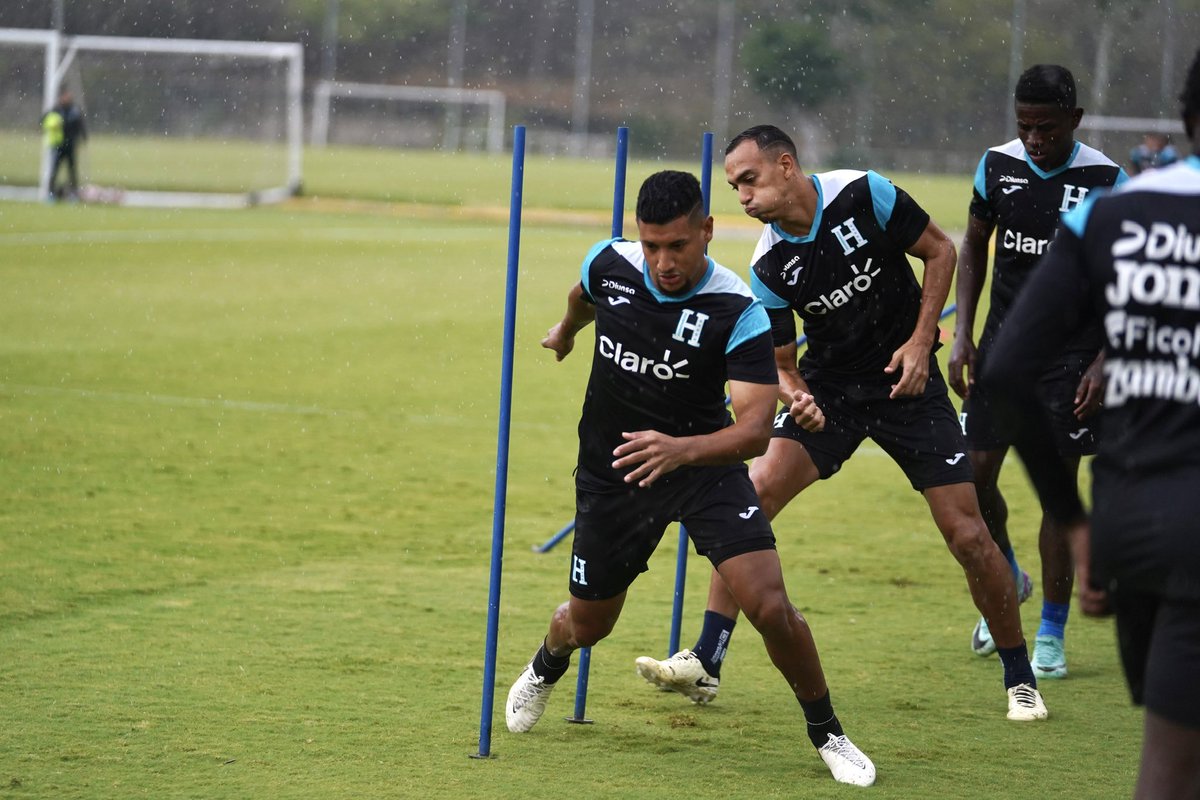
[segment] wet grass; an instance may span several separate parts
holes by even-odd
[[[503,730],[502,695],[544,632],[550,609],[565,595],[566,545],[544,556],[529,551],[570,519],[576,419],[588,367],[585,348],[560,365],[538,348],[590,243],[608,233],[605,222],[529,223],[524,232],[493,759],[477,761],[492,505],[505,244],[504,222],[452,214],[302,204],[244,212],[142,211],[104,207],[0,205],[0,689],[0,796],[17,798],[634,797],[687,793],[700,797],[845,797],[857,792],[834,784],[806,741],[801,715],[749,626],[738,627],[719,701],[702,709],[648,689],[631,669],[634,656],[665,651],[674,567],[674,533],[631,593],[622,625],[594,654],[586,727],[562,723],[572,706],[573,671],[532,734],[514,737]],[[879,767],[878,798],[1001,797],[1015,791],[1072,799],[1128,795],[1136,766],[1141,716],[1126,700],[1110,625],[1076,618],[1070,628],[1071,679],[1044,687],[1053,716],[1044,726],[1007,723],[998,663],[973,657],[966,646],[975,615],[960,574],[915,495],[890,460],[865,447],[835,480],[817,485],[783,514],[777,528],[790,591],[815,630],[840,716]],[[1004,474],[1018,550],[1035,567],[1035,509],[1018,466]],[[693,555],[683,638],[695,636],[708,576]],[[751,244],[733,236],[713,246],[718,260],[741,265]],[[1028,631],[1037,623],[1037,596],[1024,611]]]
[[[480,153],[447,154],[433,151],[349,147],[305,148],[303,158],[304,196],[312,200],[350,200],[421,205],[476,214],[487,210],[508,212],[511,156]],[[282,185],[286,174],[286,151],[282,146],[241,141],[172,140],[94,135],[81,151],[81,181],[109,188],[236,192]],[[585,159],[529,155],[525,171],[526,206],[564,213],[591,212],[606,220],[612,205],[613,159]],[[964,230],[972,176],[884,172],[887,176],[911,193],[946,230]],[[0,184],[36,185],[39,153],[38,137],[0,132]],[[695,161],[636,160],[629,164],[625,206],[632,214],[640,181],[653,171],[669,168],[699,171],[700,144],[697,140]],[[742,213],[718,166],[714,170],[713,212],[723,224],[756,228]]]

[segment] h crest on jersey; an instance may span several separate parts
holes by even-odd
[[[1059,211],[1063,213],[1070,211],[1082,201],[1088,193],[1090,187],[1065,184],[1063,196]]]
[[[853,216],[831,229],[831,231],[842,246],[844,255],[848,255],[867,244],[867,240],[857,228]]]
[[[701,333],[705,323],[709,319],[709,315],[688,309],[682,309],[674,334],[672,338],[677,341],[683,342],[693,347],[699,347]]]

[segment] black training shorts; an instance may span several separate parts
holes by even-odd
[[[861,381],[805,375],[809,388],[826,418],[824,430],[815,433],[803,430],[785,410],[775,417],[774,436],[800,442],[809,453],[822,479],[830,478],[854,452],[865,438],[871,438],[899,465],[917,491],[944,485],[974,481],[961,428],[936,359],[931,355],[929,376],[924,393],[918,396],[889,399],[891,380]]]
[[[1195,729],[1200,729],[1200,601],[1170,599],[1146,592],[1122,590],[1119,586],[1110,595],[1116,612],[1119,652],[1133,702],[1173,722]]]
[[[714,567],[729,558],[749,552],[775,548],[775,538],[744,464],[725,466],[684,467],[666,475],[647,488],[602,486],[592,482],[583,468],[578,470],[576,482],[577,507],[569,583],[570,594],[583,600],[602,600],[617,596],[627,589],[639,574],[648,570],[648,562],[670,522],[682,522],[698,553],[708,558]]]
[[[1036,389],[1040,403],[1046,411],[1053,430],[1056,449],[1065,457],[1076,457],[1095,454],[1099,427],[1099,415],[1095,414],[1081,422],[1074,414],[1076,392],[1083,375],[1096,355],[1076,352],[1066,354],[1054,362],[1040,377]],[[1012,444],[1012,436],[996,417],[995,400],[985,387],[975,383],[971,388],[969,397],[963,402],[962,426],[969,448],[974,451],[1001,450]]]

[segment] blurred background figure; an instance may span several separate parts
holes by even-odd
[[[83,112],[75,103],[71,92],[65,89],[60,92],[58,103],[42,117],[42,126],[46,143],[52,154],[50,173],[50,199],[78,199],[78,174],[76,158],[76,146],[87,138]],[[62,189],[58,185],[58,174],[63,163],[66,163],[68,182]]]
[[[1170,143],[1169,135],[1161,133],[1148,133],[1144,135],[1142,143],[1132,149],[1130,155],[1130,174],[1137,174],[1146,170],[1170,165],[1178,160],[1178,153]]]

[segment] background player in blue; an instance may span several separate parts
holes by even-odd
[[[1050,251],[1018,299],[982,373],[981,384],[1012,397],[1015,414],[1029,420],[1015,443],[1046,506],[1063,524],[1083,516],[1073,475],[1052,447],[1034,386],[1049,355],[1043,342],[1060,340],[1099,317],[1106,334],[1104,433],[1093,465],[1092,523],[1073,527],[1080,605],[1085,614],[1115,610],[1120,656],[1134,702],[1145,706],[1144,738],[1135,798],[1200,798],[1200,522],[1200,322],[1200,53],[1195,52],[1182,97],[1183,115],[1193,154],[1182,163],[1140,175],[1098,199],[1092,195],[1065,216]]]
[[[833,709],[817,651],[806,622],[788,600],[771,526],[762,512],[743,461],[766,450],[777,389],[767,316],[743,280],[704,255],[712,234],[713,218],[704,214],[699,182],[688,173],[667,171],[654,174],[642,184],[636,206],[640,244],[617,239],[598,243],[584,260],[582,280],[570,291],[565,316],[542,341],[561,360],[573,350],[575,333],[594,320],[596,327],[592,368],[579,427],[580,450],[576,475],[577,507],[568,600],[554,612],[544,643],[510,689],[505,707],[509,730],[527,732],[540,718],[552,689],[568,667],[570,653],[607,637],[621,612],[628,587],[643,570],[670,521],[683,521],[699,553],[707,556],[762,635],[768,653],[801,704],[810,738],[837,781],[865,786],[875,782],[875,766],[845,735]],[[724,402],[726,381],[737,419],[731,419]]]
[[[983,517],[1011,567],[1022,603],[1033,591],[1029,576],[1019,566],[1007,530],[1007,506],[997,481],[1012,438],[996,422],[988,394],[974,386],[974,374],[1006,319],[1012,303],[1052,239],[1061,214],[1078,205],[1092,189],[1110,187],[1127,179],[1120,167],[1102,153],[1073,139],[1084,111],[1076,105],[1075,81],[1070,71],[1059,65],[1037,65],[1025,71],[1018,80],[1014,96],[1018,138],[986,151],[979,164],[958,268],[956,333],[948,368],[950,386],[964,399],[962,419]],[[1058,349],[1038,387],[1054,422],[1057,447],[1076,469],[1081,456],[1095,453],[1097,426],[1093,418],[1101,397],[1102,332],[1095,326],[1059,343],[1044,343]],[[1071,558],[1064,532],[1044,513],[1038,534],[1042,568],[1043,608],[1033,654],[1033,668],[1039,678],[1064,678],[1067,674],[1064,640],[1073,576]],[[996,238],[989,311],[978,349],[974,339],[975,316],[987,273],[988,243],[994,231]],[[986,620],[980,619],[972,633],[971,648],[983,657],[996,651]]]
[[[819,479],[831,477],[869,436],[902,467],[914,489],[922,492],[947,545],[964,570],[975,605],[993,626],[1003,665],[1010,720],[1044,719],[1048,714],[1030,667],[1014,587],[1005,561],[980,516],[962,432],[933,352],[937,345],[937,321],[951,283],[955,262],[954,245],[912,198],[876,173],[844,170],[808,176],[800,169],[793,140],[775,126],[756,126],[735,137],[726,149],[725,172],[747,214],[766,224],[753,258],[751,287],[769,312],[783,404],[766,454],[753,462],[751,476],[767,516],[772,519],[792,498]],[[718,574],[713,576],[703,628],[696,646],[662,661],[644,657],[637,660],[638,671],[651,682],[680,691],[697,702],[707,702],[717,690],[720,666],[740,606]],[[809,345],[797,364],[795,317],[802,317]],[[918,284],[905,253],[925,262],[923,286]]]

